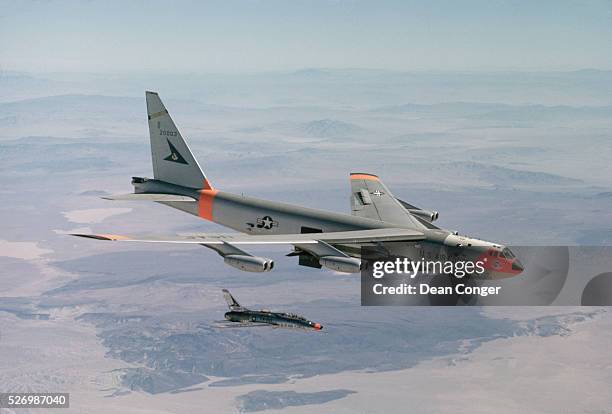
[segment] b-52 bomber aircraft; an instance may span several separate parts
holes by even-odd
[[[230,310],[224,314],[225,319],[230,323],[226,325],[217,325],[222,328],[237,327],[270,326],[277,328],[287,328],[311,330],[319,331],[323,329],[322,325],[308,320],[298,315],[279,312],[274,312],[267,310],[250,310],[241,306],[227,289],[223,289],[223,294]]]
[[[271,244],[293,245],[293,250],[288,256],[298,256],[300,265],[349,273],[359,273],[361,265],[361,247],[370,246],[384,250],[387,242],[397,242],[413,255],[419,257],[482,261],[488,278],[502,278],[514,276],[522,272],[523,266],[510,250],[504,245],[467,237],[438,227],[432,223],[439,217],[437,212],[424,210],[395,197],[378,176],[367,173],[354,173],[350,174],[351,192],[351,215],[264,200],[225,192],[214,187],[202,170],[156,92],[146,92],[146,100],[153,169],[153,178],[133,177],[134,193],[105,197],[111,200],[147,200],[166,205],[235,230],[241,233],[206,233],[163,236],[143,236],[108,234],[73,234],[77,236],[110,241],[188,244],[198,244],[216,251],[227,264],[243,271],[264,272],[272,270],[275,264],[271,259],[255,256],[241,249],[246,245]]]

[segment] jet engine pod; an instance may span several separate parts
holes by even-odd
[[[349,257],[333,256],[320,257],[319,262],[320,264],[325,267],[332,270],[345,273],[360,273],[361,261],[358,259]]]
[[[408,209],[409,212],[414,215],[426,220],[430,222],[436,221],[439,217],[439,213],[436,211],[432,211],[417,209]]]
[[[272,270],[274,266],[273,260],[265,258],[253,256],[243,255],[225,255],[224,258],[224,262],[229,265],[243,271],[252,272],[266,272]]]

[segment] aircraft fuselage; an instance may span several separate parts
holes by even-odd
[[[224,316],[227,321],[247,324],[251,323],[262,324],[267,324],[282,328],[289,328],[306,329],[321,330],[322,326],[318,323],[307,320],[301,316],[290,314],[266,311],[243,310],[245,311],[232,311],[226,312]]]
[[[134,178],[135,193],[162,193],[188,196],[198,201],[190,202],[159,202],[243,233],[256,235],[273,234],[315,233],[386,228],[416,228],[402,223],[387,222],[361,217],[266,200],[209,189],[198,190],[153,179]],[[428,260],[474,261],[483,260],[486,271],[485,277],[494,279],[515,276],[524,269],[506,246],[460,235],[450,231],[432,226],[423,225],[415,229],[425,234],[426,240],[418,242],[385,244],[387,251],[380,253],[419,259],[424,258]],[[354,257],[360,257],[361,245],[342,245],[340,249]]]

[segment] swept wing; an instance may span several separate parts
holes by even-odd
[[[110,234],[71,234],[75,236],[111,241],[120,241],[162,243],[193,244],[219,245],[229,243],[234,245],[245,244],[301,244],[315,244],[323,242],[330,244],[357,244],[375,242],[404,241],[417,241],[425,239],[424,233],[416,230],[397,228],[378,228],[380,229],[358,230],[335,232],[296,234],[251,235],[236,233],[201,233],[172,235],[164,236],[160,235],[146,236]]]

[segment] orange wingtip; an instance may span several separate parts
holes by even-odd
[[[110,234],[102,234],[98,236],[100,236],[104,237],[110,240],[128,240],[129,238],[130,237],[120,235]]]
[[[366,173],[351,173],[350,175],[350,179],[353,180],[365,180],[380,181],[379,177],[375,175]]]
[[[110,234],[71,234],[71,235],[79,237],[90,238],[100,240],[114,241],[123,240],[129,240],[130,238],[126,236]]]

